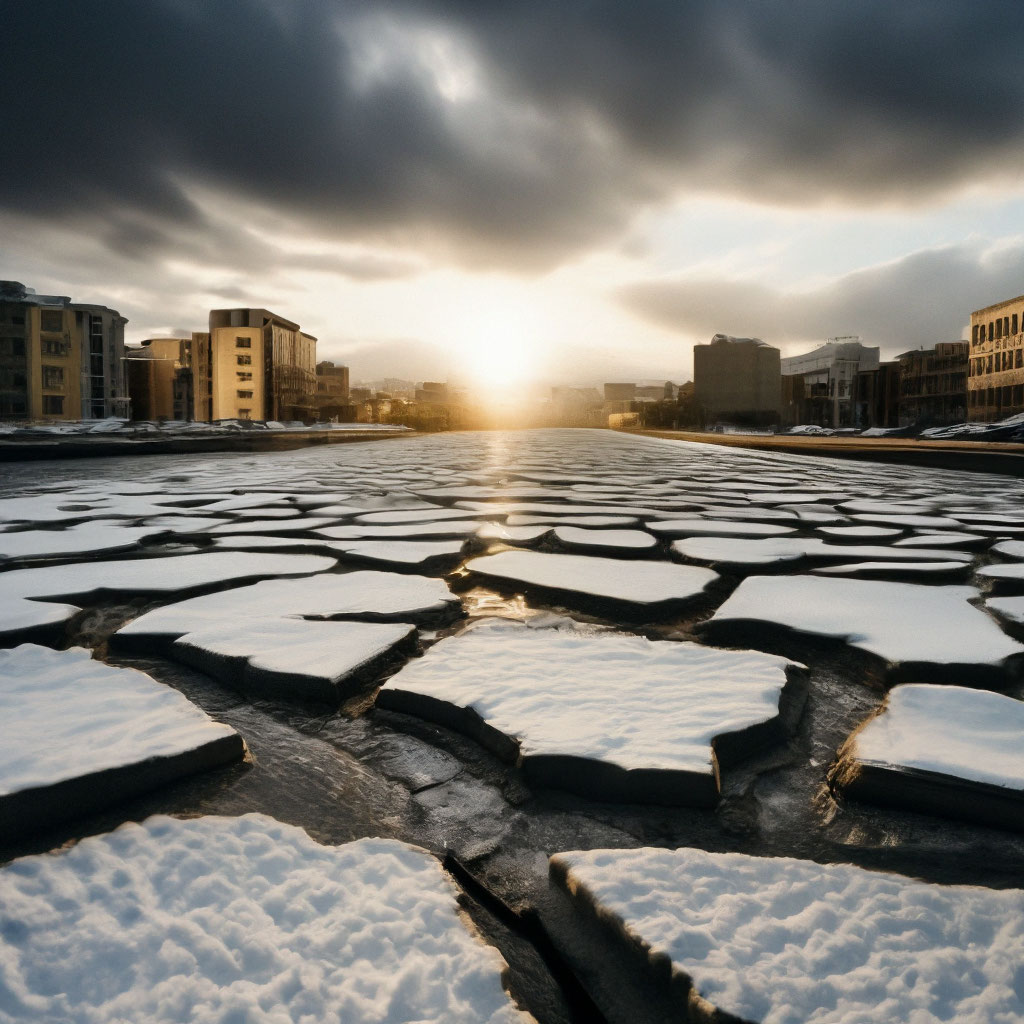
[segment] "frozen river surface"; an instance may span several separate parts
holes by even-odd
[[[1024,742],[982,698],[996,692],[1020,709],[1024,568],[1024,483],[1011,478],[738,450],[590,430],[451,434],[267,454],[117,458],[6,466],[0,484],[0,643],[89,648],[99,661],[143,670],[243,737],[248,757],[123,799],[88,815],[0,837],[0,860],[36,853],[158,813],[184,817],[262,812],[331,845],[377,836],[453,855],[479,883],[455,867],[465,909],[510,964],[510,993],[540,1021],[672,1019],[675,989],[650,985],[642,969],[549,878],[549,858],[564,851],[679,849],[850,864],[932,883],[975,885],[998,891],[1021,885],[1024,857]],[[921,682],[915,720],[896,719],[913,748],[856,760],[858,727],[887,711],[890,690]],[[951,687],[969,729],[958,736],[954,757],[935,692]]]

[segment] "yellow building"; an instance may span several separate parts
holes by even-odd
[[[997,421],[1024,411],[1024,301],[1023,295],[974,311],[971,315],[970,366],[968,382],[968,419],[980,421]]]
[[[265,309],[244,309],[211,310],[209,320],[212,419],[297,420],[317,420],[316,338],[302,332],[298,325]]]
[[[0,418],[78,420],[128,415],[128,398],[124,383],[124,318],[116,311],[103,306],[72,302],[67,296],[39,295],[19,282],[1,281],[0,286]]]

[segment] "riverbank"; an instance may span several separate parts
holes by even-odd
[[[1007,442],[984,442],[848,436],[726,434],[705,432],[638,429],[627,429],[619,432],[666,439],[759,450],[783,451],[788,453],[911,465],[920,467],[1024,476],[1024,444]]]
[[[11,462],[134,455],[274,452],[329,445],[420,436],[417,432],[403,428],[383,430],[378,427],[373,429],[325,430],[321,429],[277,431],[259,430],[236,432],[192,434],[148,434],[127,437],[110,434],[83,434],[17,438],[0,438],[0,462]]]

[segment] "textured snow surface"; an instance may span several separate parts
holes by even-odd
[[[188,648],[228,658],[245,660],[251,673],[284,676],[299,676],[337,683],[363,666],[386,653],[413,633],[415,627],[402,623],[372,623],[341,621],[312,621],[300,618],[255,619],[227,626],[220,624],[189,632],[175,642],[176,652]]]
[[[807,633],[842,639],[891,663],[908,662],[997,665],[1010,656],[1024,652],[1024,647],[1004,634],[989,617],[967,602],[979,596],[979,590],[968,586],[935,587],[893,582],[835,579],[800,575],[780,577],[748,577],[716,612],[711,622],[750,621],[772,624]]]
[[[262,576],[297,575],[331,568],[337,563],[333,557],[281,554],[255,554],[239,552],[216,552],[162,557],[81,563],[14,570],[4,573],[0,590],[0,633],[63,621],[80,611],[75,605],[49,603],[46,598],[91,594],[101,591],[133,593],[164,593],[192,589],[217,583]]]
[[[781,692],[786,682],[786,659],[754,652],[721,650],[685,642],[661,641],[610,633],[584,634],[569,631],[536,629],[510,623],[486,622],[460,635],[443,639],[394,675],[384,686],[424,694],[459,707],[470,707],[493,728],[518,741],[523,755],[560,754],[611,762],[627,769],[652,768],[712,774],[711,740],[718,736],[776,718]]]
[[[926,884],[845,865],[824,865],[793,859],[648,848],[561,853],[551,861],[569,872],[569,884],[624,924],[631,938],[669,956],[675,968],[692,978],[697,992],[722,1010],[762,1024],[1018,1024],[1024,1017],[1021,965],[1024,961],[1024,892]]]
[[[398,565],[419,565],[432,559],[441,558],[455,559],[461,554],[463,542],[458,540],[450,541],[379,541],[329,542],[329,546],[333,549],[358,558]]]
[[[3,738],[0,744],[0,794],[4,795],[158,757],[171,757],[236,733],[230,726],[215,722],[179,692],[134,669],[113,667],[91,659],[91,652],[82,648],[57,651],[29,643],[12,649],[0,650],[0,717]]]
[[[655,538],[642,530],[622,529],[590,529],[571,526],[557,526],[554,531],[556,537],[563,544],[570,547],[582,547],[586,548],[601,547],[616,549],[647,550],[656,546],[657,542]]]
[[[670,535],[695,536],[774,537],[794,533],[794,527],[773,524],[726,520],[684,519],[670,519],[659,521],[652,521],[647,523],[648,528],[656,532]]]
[[[92,553],[130,548],[144,538],[164,532],[158,526],[128,527],[101,520],[67,527],[61,530],[28,530],[0,533],[0,559],[31,558]]]
[[[366,570],[341,574],[327,574],[291,580],[271,580],[249,586],[194,598],[155,609],[132,621],[118,631],[120,635],[154,635],[174,637],[193,632],[208,634],[215,629],[229,637],[241,624],[267,618],[328,618],[332,616],[370,614],[393,616],[440,612],[459,603],[444,581],[432,578]]]
[[[418,848],[387,839],[364,839],[338,847],[320,846],[300,829],[254,814],[238,818],[207,817],[184,821],[158,816],[82,842],[65,852],[23,858],[0,870],[0,1022],[34,1021],[117,1022],[344,1022],[348,1024],[508,1024],[533,1020],[515,1008],[502,987],[503,959],[468,930],[458,914],[454,888],[434,858]]]
[[[580,555],[564,555],[522,551],[507,551],[472,559],[466,564],[467,569],[487,575],[544,587],[644,605],[695,597],[719,577],[711,570],[656,561],[633,562]]]
[[[881,713],[870,719],[854,736],[849,754],[858,762],[873,765],[913,768],[1024,791],[1024,702],[989,691],[960,687],[923,684],[906,684],[893,688]]]

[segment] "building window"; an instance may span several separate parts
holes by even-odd
[[[64,384],[64,373],[63,368],[55,366],[43,365],[42,370],[42,387],[45,389],[62,389]]]
[[[42,398],[42,410],[45,415],[63,415],[63,396],[56,396],[44,395]]]
[[[980,339],[983,343],[986,339],[986,327],[983,323],[980,326]]]
[[[253,399],[253,391],[249,390],[237,390],[237,397],[240,399]]]
[[[252,365],[252,359],[251,355],[246,354],[236,355],[237,365]]]
[[[1011,327],[1011,334],[1015,335],[1019,333],[1018,328],[1018,314],[1014,313],[1012,316]]]
[[[247,337],[236,337],[236,348],[251,348],[251,339]]]
[[[240,408],[238,411],[238,418],[247,420],[251,418],[251,409],[247,408]]]
[[[40,330],[46,332],[61,332],[63,328],[63,315],[61,311],[56,311],[42,310],[40,313]]]
[[[239,381],[243,382],[252,381],[253,375],[251,372],[237,371],[237,377]]]
[[[67,355],[69,346],[61,340],[47,339],[42,341],[42,352],[46,355],[63,356]]]

